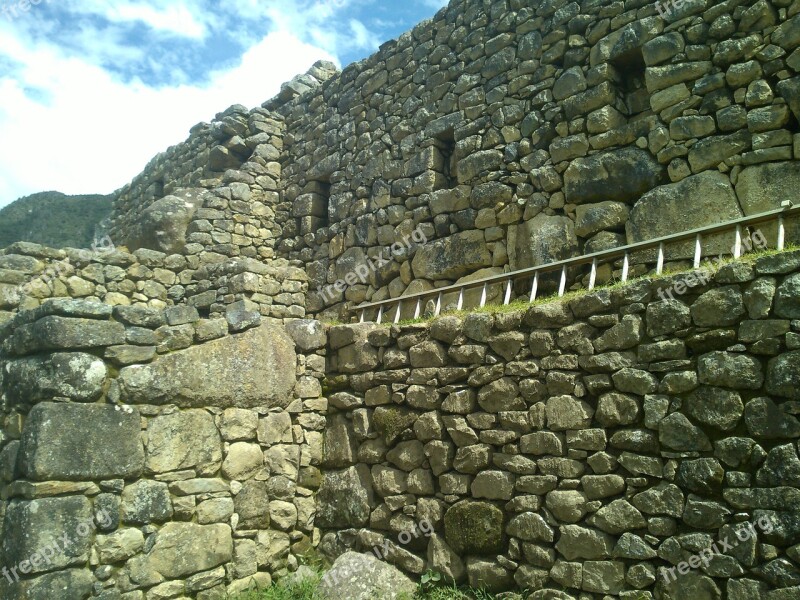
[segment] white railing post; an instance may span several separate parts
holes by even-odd
[[[509,279],[507,283],[504,300],[504,305],[508,305],[510,303],[512,290],[512,279]]]
[[[481,308],[485,306],[486,305],[487,297],[487,283],[484,283],[482,290],[480,301],[480,306]]]
[[[418,319],[420,315],[421,311],[421,298],[418,298],[416,304],[415,308],[414,319]]]
[[[463,307],[464,295],[464,288],[462,287],[459,291],[459,295],[457,303],[457,310],[461,311]]]
[[[594,289],[596,283],[597,271],[598,262],[596,257],[592,260],[591,270],[589,284],[588,288],[590,291]]]
[[[441,292],[438,295],[436,303],[435,312],[435,316],[439,316],[441,313],[442,304],[442,300],[443,296]]]
[[[395,324],[399,323],[400,319],[402,302],[400,299],[398,302],[396,311],[394,319],[394,324]]]
[[[365,319],[365,311],[363,308],[360,312],[360,318],[359,323],[364,323]]]
[[[781,251],[784,249],[785,241],[785,228],[783,215],[780,215],[778,219],[777,249],[777,250]]]
[[[538,287],[539,275],[538,270],[534,275],[530,296],[530,302],[535,301],[538,291]]]
[[[382,304],[379,308],[377,318],[377,324],[381,324],[384,310],[384,308]]]
[[[566,264],[562,266],[561,278],[560,280],[558,296],[561,297],[564,295],[566,289],[567,275],[567,269]]]
[[[663,242],[659,244],[657,264],[656,272],[659,276],[663,273],[664,261],[665,257],[664,246]]]
[[[702,236],[698,233],[696,237],[695,244],[695,251],[693,264],[693,268],[695,269],[699,268],[702,256]]]
[[[741,226],[737,224],[735,232],[735,239],[733,256],[736,259],[740,258],[742,254],[742,233]]]
[[[625,282],[627,281],[629,272],[629,254],[626,252],[624,256],[622,272],[622,281]]]

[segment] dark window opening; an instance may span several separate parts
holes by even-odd
[[[449,129],[438,135],[435,139],[435,146],[441,154],[442,160],[442,173],[446,179],[448,188],[454,188],[457,184],[457,163],[455,157],[456,142],[453,129]]]
[[[646,67],[641,48],[635,48],[614,59],[611,63],[619,74],[619,88],[622,94],[628,117],[632,117],[650,110],[650,97],[645,84],[645,73]]]

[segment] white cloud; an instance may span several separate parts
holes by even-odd
[[[54,189],[67,193],[110,193],[134,177],[153,156],[188,136],[188,130],[197,122],[210,120],[216,113],[235,103],[256,106],[277,93],[281,83],[306,70],[315,60],[335,58],[318,48],[303,42],[286,30],[270,33],[246,52],[238,65],[228,70],[212,73],[207,86],[181,85],[156,89],[138,81],[123,83],[102,68],[79,59],[66,57],[59,48],[48,44],[34,46],[6,30],[0,29],[0,53],[21,66],[13,76],[0,76],[0,138],[4,142],[0,147],[0,206],[31,192]],[[35,100],[31,98],[30,89],[36,90]]]
[[[112,23],[126,24],[140,22],[155,31],[162,32],[193,39],[202,39],[207,32],[207,26],[203,19],[204,13],[198,6],[189,7],[184,1],[151,0],[147,2],[124,0],[118,0],[112,3],[105,0],[69,0],[67,5],[71,14],[79,14],[100,16]]]

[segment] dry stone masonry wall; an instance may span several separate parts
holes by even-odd
[[[536,305],[518,312],[442,317],[430,323],[388,327],[369,324],[332,327],[329,332],[330,363],[325,382],[330,407],[324,444],[323,478],[317,497],[316,525],[324,531],[319,548],[329,556],[381,547],[386,560],[413,574],[433,569],[455,580],[494,591],[548,588],[533,598],[644,598],[708,600],[756,598],[787,599],[800,595],[798,575],[798,457],[800,381],[800,251],[723,267],[709,284],[692,287],[684,297],[660,299],[658,292],[685,281],[685,275],[586,294],[573,300]],[[732,551],[716,553],[697,568],[689,559],[725,539],[737,545]],[[399,536],[424,522],[436,533],[401,544]],[[749,522],[758,534],[737,543]]]
[[[316,314],[347,301],[378,300],[617,246],[778,207],[800,187],[798,120],[800,116],[800,5],[795,1],[686,1],[660,17],[658,4],[647,1],[528,2],[467,0],[450,6],[368,58],[278,109],[285,117],[282,199],[292,205],[295,219],[282,223],[281,254],[305,262],[310,278],[309,312]],[[330,298],[317,292],[417,229],[423,230],[429,243],[396,256],[366,281]],[[601,269],[600,281],[611,279],[611,266]]]
[[[795,250],[724,266],[713,276],[648,279],[518,311],[447,316],[428,324],[328,326],[310,318],[343,317],[348,304],[379,300],[626,244],[775,208],[800,190],[800,0],[696,0],[660,5],[638,0],[527,3],[519,0],[463,0],[340,73],[323,61],[285,85],[279,95],[253,111],[234,105],[159,157],[115,196],[112,226],[91,250],[53,249],[21,242],[0,252],[0,511],[3,516],[1,597],[12,599],[151,600],[183,597],[214,600],[291,573],[310,550],[335,558],[348,550],[365,551],[414,575],[429,569],[494,590],[529,588],[535,599],[788,600],[799,596],[800,254]],[[726,555],[695,558],[748,523],[754,534]],[[685,266],[692,249],[681,245],[668,253],[668,268]],[[329,285],[361,271],[367,279],[332,293]],[[725,253],[733,241],[715,237],[705,248],[706,255]],[[652,256],[633,256],[632,275],[647,273]],[[598,283],[613,281],[617,264],[600,267]],[[800,242],[798,224],[789,222],[786,241]],[[570,271],[570,287],[580,287],[586,273]],[[774,225],[759,232],[774,243]]]
[[[324,336],[306,331],[304,354],[295,352],[295,344],[283,327],[231,319],[201,319],[194,307],[178,306],[161,311],[141,306],[112,306],[81,300],[57,299],[30,311],[22,311],[0,331],[0,387],[3,397],[1,468],[3,517],[1,597],[8,600],[85,599],[226,598],[254,585],[269,586],[272,574],[286,573],[314,544],[314,489],[319,485],[325,408],[320,382],[324,374]]]

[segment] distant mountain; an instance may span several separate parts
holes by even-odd
[[[15,242],[22,241],[34,242],[55,248],[67,247],[82,248],[89,248],[95,238],[96,230],[101,222],[110,216],[112,208],[111,196],[97,195],[81,195],[71,196],[52,191],[33,194],[19,199],[0,210],[0,248],[4,248]]]

